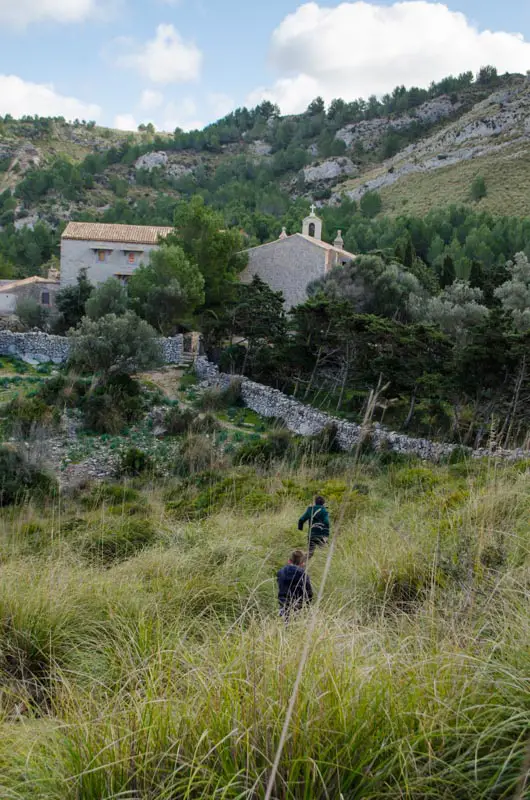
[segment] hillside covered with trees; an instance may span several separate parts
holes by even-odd
[[[0,126],[4,152],[4,190],[0,197],[0,272],[4,277],[43,274],[57,254],[60,234],[66,218],[145,224],[175,224],[175,233],[152,261],[136,273],[123,299],[115,286],[108,286],[88,310],[93,287],[83,282],[60,294],[56,318],[41,319],[25,308],[26,320],[63,334],[87,317],[131,312],[165,335],[194,327],[202,329],[209,353],[227,369],[241,371],[335,412],[360,419],[370,390],[379,383],[387,388],[376,416],[389,425],[479,446],[492,439],[505,447],[526,444],[530,386],[527,359],[530,325],[530,217],[507,206],[500,215],[485,203],[497,190],[478,170],[482,158],[513,159],[520,115],[525,113],[529,84],[523,76],[499,74],[487,66],[475,76],[468,72],[422,89],[398,87],[388,96],[349,103],[336,100],[327,109],[319,97],[298,117],[284,117],[267,101],[254,109],[239,109],[201,131],[158,134],[150,125],[129,136],[98,128],[90,122],[4,118]],[[248,246],[275,239],[282,227],[295,233],[312,197],[318,197],[326,240],[331,241],[341,228],[347,250],[360,255],[353,264],[310,287],[310,300],[286,317],[280,298],[259,283],[241,288],[237,279],[245,260],[237,254]],[[400,181],[393,182],[405,159],[424,158],[436,142],[445,149],[423,175],[436,187],[440,172],[478,165],[462,203],[430,204],[424,213],[412,213],[405,202],[397,214],[384,192],[399,192]],[[369,187],[383,176],[381,191]],[[225,345],[239,337],[246,346]],[[469,143],[472,132],[476,148],[470,155]]]

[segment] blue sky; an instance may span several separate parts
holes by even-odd
[[[485,63],[495,63],[501,70],[525,71],[530,68],[530,1],[456,0],[447,4],[424,0],[361,2],[274,0],[29,0],[0,0],[0,113],[44,113],[94,118],[100,123],[129,129],[140,122],[153,121],[158,128],[191,127],[207,123],[239,105],[255,103],[266,97],[278,103],[284,112],[299,112],[319,93],[329,102],[336,95],[348,99],[385,92],[398,83],[424,85],[449,73],[478,68]]]

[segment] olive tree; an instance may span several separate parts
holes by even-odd
[[[157,366],[162,360],[161,349],[154,330],[148,323],[138,317],[134,312],[129,311],[122,315],[110,314],[95,320],[85,317],[77,328],[69,333],[71,344],[70,365],[84,373],[92,374],[99,377],[103,382],[116,375],[131,375],[141,370]]]
[[[495,295],[500,301],[504,310],[510,314],[516,328],[522,332],[530,330],[530,263],[525,253],[521,252],[516,254],[513,261],[507,261],[506,268],[512,277],[495,290]]]
[[[482,304],[483,293],[480,289],[472,287],[466,282],[457,280],[445,289],[439,296],[430,298],[426,303],[416,303],[414,309],[414,316],[418,320],[439,326],[443,332],[461,340],[463,339],[469,330],[485,322],[490,314],[488,308]]]
[[[128,303],[127,291],[117,278],[112,277],[95,288],[85,304],[85,312],[88,317],[93,320],[97,320],[109,314],[122,315],[127,311]]]

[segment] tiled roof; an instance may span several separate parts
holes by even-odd
[[[159,237],[165,237],[174,231],[172,227],[130,225],[78,222],[70,222],[63,233],[61,238],[71,240],[82,240],[136,244],[154,245],[158,243]]]
[[[37,276],[31,276],[31,277],[19,280],[9,281],[6,283],[0,281],[0,293],[6,292],[24,286],[34,284],[59,284],[59,280],[54,280]]]

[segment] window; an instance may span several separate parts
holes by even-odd
[[[45,306],[49,306],[50,304],[50,295],[49,291],[42,291],[41,296],[41,305]]]
[[[128,282],[131,276],[129,275],[116,273],[114,276],[121,284],[122,286],[127,287]]]
[[[134,265],[136,262],[136,253],[134,252],[129,252],[128,251],[127,256],[128,263]]]
[[[315,237],[316,228],[314,223],[310,223],[309,226],[309,236],[311,237]]]
[[[101,263],[106,263],[108,260],[108,258],[112,252],[113,251],[107,250],[99,249],[97,250],[96,251],[96,257],[98,262]]]

